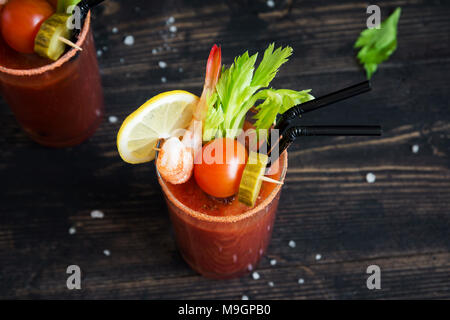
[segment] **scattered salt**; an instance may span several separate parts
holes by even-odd
[[[272,0],[268,0],[267,2],[267,6],[271,8],[273,8],[275,6],[275,2]]]
[[[112,33],[115,34],[119,33],[117,32],[119,31],[117,27],[113,27],[112,29]]]
[[[104,217],[104,213],[102,211],[98,210],[93,210],[91,213],[91,217],[95,219],[95,218],[102,219]]]
[[[153,49],[152,50],[152,54],[157,54],[158,50],[155,48]]]
[[[420,148],[419,149],[419,145],[415,144],[411,147],[412,152],[415,154],[416,154],[418,153]]]
[[[315,259],[317,260],[321,260],[322,259],[322,255],[320,254],[316,254]]]
[[[161,81],[162,83],[166,83],[167,82],[167,78],[163,76],[162,78],[161,76]]]
[[[298,280],[298,284],[304,284],[304,279],[303,278],[299,278]]]
[[[110,250],[105,249],[103,252],[105,256],[110,256],[111,254]]]
[[[255,280],[259,280],[260,278],[260,276],[258,272],[253,272],[252,274],[252,278]]]
[[[115,116],[109,116],[108,120],[109,120],[110,123],[116,123],[118,120],[119,119]],[[103,219],[103,216],[102,217]]]
[[[249,300],[249,297],[245,295],[244,294],[241,298],[241,300]]]
[[[170,17],[166,20],[166,24],[169,25],[173,24],[175,22],[175,18],[172,16]]]
[[[167,63],[163,61],[159,61],[158,63],[159,67],[163,69],[167,67]]]
[[[270,261],[270,265],[273,266],[275,266],[277,264],[277,260],[275,259],[271,259]]]
[[[288,245],[290,246],[288,247],[295,248],[296,246],[296,245],[295,241],[291,240],[290,240]]]
[[[371,173],[367,173],[366,177],[366,181],[371,184],[372,182],[373,184],[376,180],[376,178],[375,174]]]
[[[133,36],[131,35],[129,35],[125,37],[124,40],[124,44],[128,46],[130,46],[134,45],[135,40]]]
[[[274,282],[270,281],[269,280],[268,284],[270,287],[274,287]]]
[[[177,27],[175,25],[171,25],[173,26],[170,26],[169,31],[173,33],[177,32]]]
[[[76,228],[75,227],[71,227],[70,229],[69,227],[69,234],[72,235],[76,233]]]
[[[101,57],[103,53],[102,50],[97,50],[97,57]]]

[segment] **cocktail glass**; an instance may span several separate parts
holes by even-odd
[[[265,252],[270,241],[281,192],[281,185],[276,185],[272,191],[255,207],[238,215],[228,216],[211,216],[190,208],[177,199],[167,184],[157,172],[158,180],[162,188],[175,233],[176,239],[180,253],[193,270],[208,278],[223,279],[238,277],[254,269]],[[284,181],[287,169],[287,151],[280,156],[280,181]]]
[[[35,68],[21,68],[20,61],[26,61],[26,57],[14,52],[1,39],[0,48],[0,90],[3,97],[13,112],[18,122],[31,138],[42,145],[54,147],[64,147],[79,144],[93,134],[102,120],[104,107],[103,93],[101,83],[95,46],[90,21],[90,14],[89,12],[77,43],[84,51],[72,49],[55,62]],[[19,66],[11,69],[11,61]],[[3,66],[8,60],[8,67]]]

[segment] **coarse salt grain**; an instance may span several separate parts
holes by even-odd
[[[277,264],[277,260],[276,259],[272,259],[271,261],[270,259],[270,264],[271,266],[275,266]]]
[[[270,287],[274,287],[274,282],[270,281],[269,280],[268,284]]]
[[[416,154],[418,153],[420,148],[419,145],[415,144],[411,147],[412,152],[415,154]]]
[[[175,22],[175,18],[172,16],[170,17],[166,20],[166,24],[169,25],[174,23]]]
[[[253,272],[252,274],[252,278],[255,280],[259,280],[260,278],[260,276],[258,272]]]
[[[304,279],[303,278],[299,278],[298,280],[298,284],[304,284]]]
[[[104,213],[102,211],[98,210],[93,210],[91,213],[91,218],[92,218],[96,219],[94,218],[102,219],[104,217]]]
[[[173,33],[177,32],[177,27],[173,25],[171,27],[170,25],[169,31]]]
[[[70,229],[69,227],[69,234],[72,235],[76,233],[76,228],[75,227],[71,227]]]
[[[275,2],[272,0],[268,0],[267,2],[267,6],[271,8],[273,8],[275,6]]]
[[[159,61],[158,63],[159,67],[163,69],[167,67],[167,63],[163,61]]]
[[[376,178],[375,174],[371,173],[367,173],[366,177],[366,181],[371,184],[372,182],[373,184],[376,180]]]
[[[110,256],[111,254],[112,253],[108,250],[106,248],[103,252],[105,256]]]
[[[129,35],[125,37],[124,40],[124,44],[128,46],[130,46],[134,45],[135,41],[134,37],[131,35]]]
[[[288,247],[295,248],[296,246],[296,245],[295,241],[291,240],[290,240],[288,244],[290,246]]]
[[[97,57],[101,57],[103,53],[102,50],[97,50]]]
[[[117,27],[113,27],[112,29],[112,33],[115,34],[119,33],[117,32],[119,31]]]
[[[321,260],[322,259],[322,255],[320,254],[316,254],[315,259],[317,260]]]
[[[115,116],[110,116],[108,119],[110,123],[116,123],[118,120],[119,119]]]
[[[249,300],[249,297],[245,295],[244,294],[241,298],[241,300]]]
[[[167,82],[167,78],[163,76],[162,78],[161,76],[161,81],[162,83],[166,83]]]

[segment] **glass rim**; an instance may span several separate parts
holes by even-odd
[[[77,48],[72,48],[56,61],[46,65],[37,68],[27,69],[13,69],[5,67],[0,65],[0,73],[2,73],[14,76],[32,76],[41,75],[47,72],[55,70],[62,66],[66,63],[70,61],[78,52]],[[91,12],[89,11],[86,17],[85,22],[81,31],[79,38],[76,43],[80,48],[84,43],[87,37],[88,32],[90,28],[91,16]]]
[[[167,186],[165,180],[161,177],[156,165],[156,160],[155,165],[158,181],[164,193],[168,199],[170,201],[178,208],[182,210],[185,214],[192,218],[200,220],[204,222],[221,223],[233,223],[238,222],[253,216],[258,212],[269,205],[274,199],[276,195],[280,192],[282,185],[277,185],[267,198],[262,202],[258,205],[250,210],[246,211],[242,214],[230,216],[211,216],[188,207],[175,197],[175,195],[171,192]],[[280,157],[280,162],[283,161],[283,169],[280,177],[282,182],[284,182],[286,176],[288,164],[288,154],[286,150]]]

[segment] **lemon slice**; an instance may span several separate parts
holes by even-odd
[[[117,135],[117,148],[122,159],[126,162],[133,164],[148,162],[154,160],[156,151],[154,149],[157,143],[160,138],[170,138],[177,130],[187,128],[191,121],[194,109],[198,101],[198,97],[186,91],[177,90],[162,93],[150,99],[125,119]]]

